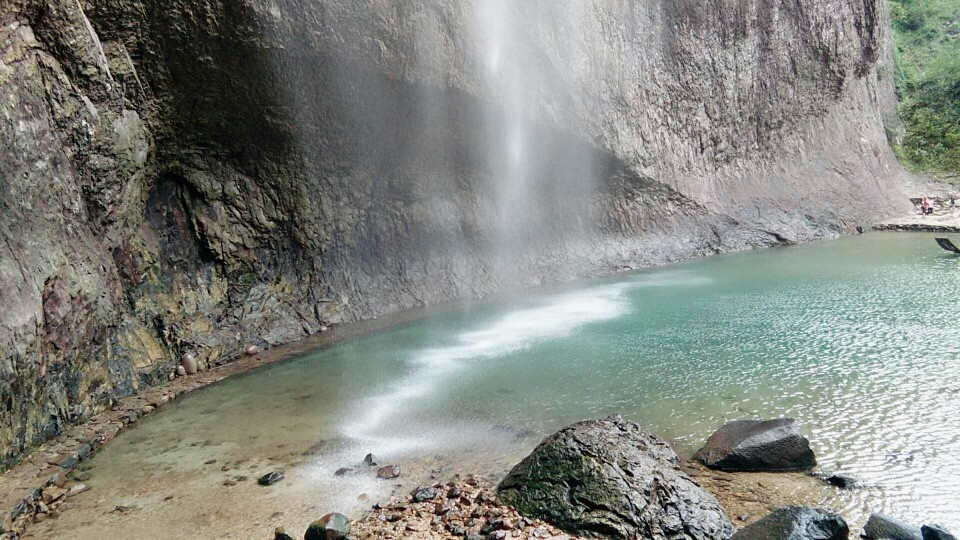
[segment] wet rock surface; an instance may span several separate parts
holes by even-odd
[[[644,537],[654,539],[726,539],[734,530],[716,499],[680,470],[678,457],[664,440],[643,430],[636,424],[616,416],[602,420],[581,422],[564,429],[547,439],[509,473],[497,488],[500,498],[526,516],[539,518],[571,532],[617,538]]]
[[[860,486],[860,481],[852,476],[840,473],[837,473],[824,477],[824,482],[841,489],[852,489]]]
[[[793,471],[809,469],[816,465],[816,459],[807,439],[799,432],[799,425],[794,419],[780,419],[778,420],[739,420],[727,424],[710,436],[704,446],[696,453],[696,458],[709,467],[727,471]]]
[[[284,475],[282,472],[274,471],[266,474],[260,477],[257,482],[259,486],[270,486],[275,484],[279,482],[284,479]]]
[[[823,510],[805,507],[793,506],[780,509],[764,517],[758,521],[739,530],[729,540],[848,540],[850,531],[847,523],[841,516]]]
[[[957,536],[954,535],[941,525],[935,524],[923,525],[921,528],[922,540],[957,540]]]
[[[863,531],[861,536],[868,540],[922,540],[922,533],[921,528],[904,522],[893,517],[878,513],[874,513],[870,517]]]

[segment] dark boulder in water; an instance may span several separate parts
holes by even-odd
[[[851,489],[856,487],[859,485],[859,481],[854,477],[847,475],[838,473],[825,477],[824,481],[829,484],[842,489]]]
[[[576,534],[616,538],[683,539],[726,539],[735,531],[717,501],[680,470],[678,456],[663,439],[641,430],[639,425],[615,416],[607,419],[581,422],[568,427],[549,437],[509,473],[498,488],[500,499],[516,508],[521,514],[541,519]]]
[[[756,522],[739,530],[730,540],[847,540],[849,536],[849,528],[842,516],[817,509],[795,506],[791,506],[777,510]]]
[[[861,537],[871,540],[922,540],[922,533],[920,528],[906,523],[892,517],[877,513],[875,513],[870,516]]]
[[[310,524],[304,536],[304,540],[343,540],[349,537],[351,526],[349,519],[344,515],[337,513],[331,513]]]
[[[727,424],[710,436],[704,447],[697,452],[696,458],[710,468],[732,472],[787,471],[805,470],[816,466],[816,459],[807,439],[800,434],[798,423],[793,418],[761,421],[747,420],[735,421]]]
[[[921,528],[922,540],[958,540],[956,536],[950,533],[946,528],[941,525],[935,524],[923,525]]]

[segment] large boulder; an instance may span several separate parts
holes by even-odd
[[[908,524],[892,517],[877,513],[875,513],[870,516],[862,534],[862,537],[869,540],[922,540],[922,533],[920,527]]]
[[[616,538],[644,538],[654,540],[687,540],[726,539],[735,531],[717,501],[680,470],[678,456],[663,439],[642,430],[639,425],[615,416],[602,420],[584,421],[568,427],[549,437],[509,473],[497,489],[501,500],[515,507],[521,514],[542,519],[575,534]]]
[[[795,506],[791,506],[777,510],[758,521],[738,531],[730,540],[845,540],[849,538],[849,528],[842,516],[817,509]]]
[[[798,423],[794,419],[762,420],[739,420],[727,424],[710,436],[704,447],[697,451],[696,458],[710,468],[733,472],[746,471],[789,471],[810,469],[816,465],[816,459],[807,439],[800,434]]]

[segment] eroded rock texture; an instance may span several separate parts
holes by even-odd
[[[565,428],[547,439],[509,473],[497,488],[500,498],[523,515],[544,520],[572,533],[591,537],[663,540],[726,540],[735,532],[717,500],[681,471],[677,455],[663,439],[641,430],[639,425],[617,416],[601,420],[584,421]]]
[[[331,323],[382,314],[404,307],[532,283],[664,262],[692,256],[834,235],[896,208],[892,196],[900,174],[885,141],[882,116],[893,109],[886,12],[881,0],[815,0],[801,3],[766,0],[563,2],[338,0],[8,0],[0,4],[0,391],[0,464],[10,464],[26,448],[137,388],[168,375],[180,353],[196,350],[202,366],[236,357],[246,342],[268,345],[291,341]]]

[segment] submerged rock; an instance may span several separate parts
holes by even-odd
[[[877,513],[873,513],[870,517],[861,536],[869,540],[922,540],[922,533],[920,528],[906,523],[889,516]]]
[[[935,524],[923,525],[921,528],[922,540],[958,540],[956,536],[950,533],[946,528],[941,525]]]
[[[310,524],[305,533],[304,540],[342,540],[347,538],[350,533],[351,527],[349,519],[344,515],[337,513],[331,513]]]
[[[514,506],[522,515],[539,518],[574,533],[621,538],[641,537],[656,540],[682,538],[690,540],[728,538],[734,530],[716,499],[705,491],[680,470],[678,456],[663,439],[641,430],[639,425],[616,416],[601,420],[581,422],[568,427],[548,438],[510,472],[497,489],[502,501]]]
[[[842,489],[851,489],[856,487],[859,485],[859,481],[855,478],[851,476],[840,473],[825,477],[824,481],[829,484]]]
[[[849,538],[849,526],[841,516],[818,509],[795,506],[791,506],[777,510],[756,522],[739,530],[730,540],[845,540]]]
[[[399,477],[401,473],[399,465],[389,465],[381,468],[377,471],[377,476],[382,479],[394,479]]]
[[[284,474],[278,471],[274,471],[264,475],[258,479],[258,484],[262,486],[270,486],[277,483],[284,478]]]
[[[697,452],[696,458],[710,468],[733,472],[746,471],[791,471],[808,469],[816,466],[816,459],[807,439],[800,434],[798,423],[791,418],[765,421],[741,420],[728,423],[709,437],[704,447]]]

